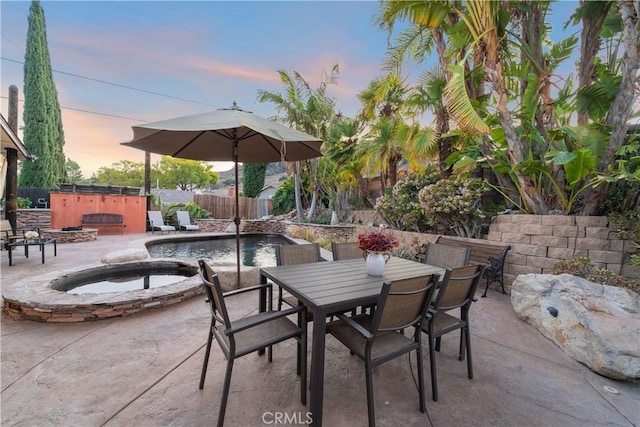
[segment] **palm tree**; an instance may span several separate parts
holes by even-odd
[[[390,73],[383,77],[373,80],[366,89],[357,94],[363,106],[359,117],[367,124],[368,129],[357,149],[361,155],[365,156],[372,171],[380,171],[383,189],[393,187],[397,179],[399,162],[406,158],[410,158],[416,161],[424,157],[433,135],[429,130],[423,130],[416,120],[416,112],[410,108],[408,101],[411,91],[397,73]]]
[[[369,197],[368,187],[364,177],[364,172],[366,167],[366,163],[364,158],[357,149],[362,131],[362,125],[360,121],[356,119],[352,119],[340,115],[330,129],[328,136],[323,145],[323,153],[326,159],[335,165],[337,173],[336,187],[332,189],[327,189],[327,193],[337,195],[339,191],[339,187],[343,185],[350,186],[357,188],[358,199],[367,202],[372,206],[373,202]]]
[[[280,79],[285,88],[284,92],[273,92],[259,89],[257,98],[259,102],[271,102],[282,115],[279,119],[294,128],[325,140],[327,136],[329,128],[335,117],[335,101],[326,94],[329,84],[336,84],[339,72],[339,67],[336,63],[329,73],[324,72],[319,86],[315,90],[303,76],[296,71],[291,74],[283,70],[279,70]],[[300,193],[300,181],[301,166],[306,167],[312,182],[312,200],[308,215],[308,219],[313,216],[319,195],[320,186],[316,160],[305,161],[302,166],[298,161],[294,166],[294,173],[296,208],[299,219],[304,218],[303,208]]]
[[[577,40],[571,37],[546,49],[548,24],[545,20],[550,2],[506,2],[484,1],[460,2],[454,1],[384,2],[382,18],[391,29],[395,20],[408,20],[415,25],[431,29],[431,40],[452,35],[450,23],[452,13],[464,24],[465,32],[457,24],[455,34],[460,38],[468,37],[468,43],[460,43],[448,37],[448,50],[438,49],[440,64],[449,64],[444,97],[446,108],[464,133],[484,135],[479,158],[491,165],[498,177],[509,177],[512,184],[504,187],[515,189],[522,200],[521,208],[533,213],[546,213],[560,201],[575,201],[576,192],[586,189],[583,213],[593,212],[602,193],[602,187],[589,189],[589,178],[596,171],[589,166],[595,158],[601,174],[606,175],[608,167],[615,163],[616,153],[625,141],[628,116],[632,112],[640,53],[638,16],[631,1],[616,1],[621,23],[624,52],[620,71],[594,72],[593,58],[599,50],[593,42],[607,26],[602,22],[612,2],[584,2],[574,20],[583,19],[584,29],[581,55],[578,103],[566,100],[572,96],[570,79],[554,99],[552,93],[554,71],[559,63],[568,58]],[[611,138],[604,151],[596,144],[586,144],[577,137],[590,129],[569,129],[566,116],[575,113],[576,107],[608,112],[604,124],[611,127]],[[489,90],[491,104],[479,107],[477,86],[469,83],[469,74],[481,70]],[[588,160],[577,174],[574,163]],[[426,50],[430,45],[423,43],[417,48]],[[572,177],[565,180],[565,173],[571,173]],[[603,75],[615,78],[607,82]],[[612,84],[619,77],[620,85]]]

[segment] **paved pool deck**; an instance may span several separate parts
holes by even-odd
[[[17,320],[1,315],[0,425],[5,426],[207,426],[215,424],[226,360],[214,343],[204,390],[197,389],[211,315],[201,296],[177,305],[139,313],[128,317],[69,324],[54,324]],[[425,360],[428,414],[419,413],[417,393],[407,357],[399,358],[375,369],[374,379],[377,426],[640,426],[640,384],[616,381],[599,376],[574,360],[514,314],[509,297],[491,290],[486,298],[479,298],[471,309],[474,380],[467,379],[465,362],[457,361],[458,334],[445,335],[438,358],[439,402],[431,401],[428,356]],[[278,414],[286,415],[290,425],[305,421],[307,408],[299,403],[299,379],[295,374],[295,344],[290,342],[275,346],[273,364],[254,353],[236,361],[226,419],[227,426],[252,426],[275,425]],[[327,337],[325,380],[324,426],[366,426],[367,416],[363,363],[331,337]],[[138,245],[153,235],[148,235],[101,236],[94,242],[60,244],[57,257],[48,252],[43,265],[37,255],[25,260],[20,249],[15,252],[14,265],[9,268],[6,250],[0,253],[0,279],[2,288],[24,277],[100,264],[102,255]],[[257,296],[249,294],[235,299],[229,306],[232,317],[248,315],[257,309]]]

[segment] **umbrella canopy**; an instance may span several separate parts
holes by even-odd
[[[234,103],[234,107],[200,114],[175,118],[131,127],[134,133],[133,139],[123,145],[159,154],[188,159],[206,161],[236,161],[246,163],[262,163],[303,160],[321,156],[320,148],[322,143],[320,139],[299,131],[287,127],[239,108]],[[237,145],[237,157],[233,151]]]
[[[240,262],[238,187],[238,162],[249,163],[266,163],[284,161],[298,161],[322,156],[320,149],[322,144],[321,139],[287,127],[239,108],[234,101],[231,108],[155,122],[132,127],[134,134],[132,141],[121,143],[124,145],[153,153],[188,159],[206,161],[233,161],[235,165],[235,183],[236,215],[234,221],[236,225],[237,266],[237,282],[240,287]]]

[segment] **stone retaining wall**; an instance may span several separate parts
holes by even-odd
[[[51,209],[18,209],[16,219],[16,227],[18,231],[23,230],[31,230],[38,229],[42,230],[51,228]]]
[[[42,237],[47,238],[56,239],[56,243],[78,243],[82,242],[93,241],[97,239],[98,235],[98,229],[93,229],[83,228],[82,230],[72,231],[50,230],[45,231],[41,232]]]
[[[511,283],[517,275],[532,273],[539,274],[550,273],[557,260],[568,260],[577,257],[589,257],[596,268],[606,268],[618,274],[628,277],[638,277],[636,270],[629,265],[628,253],[633,250],[632,242],[619,239],[615,235],[615,226],[609,225],[607,217],[552,215],[532,215],[517,214],[513,215],[501,215],[494,218],[490,227],[487,240],[504,244],[509,244],[513,247],[506,260],[505,281]]]
[[[497,244],[511,245],[512,248],[507,257],[505,267],[505,284],[509,285],[520,274],[534,273],[538,274],[549,273],[558,260],[566,260],[582,256],[589,257],[597,268],[606,268],[626,277],[638,278],[637,269],[629,265],[628,253],[633,250],[632,242],[619,239],[614,235],[615,227],[609,225],[607,217],[552,215],[534,215],[515,214],[498,216],[493,219],[486,239]],[[298,238],[317,241],[323,238],[338,241],[356,240],[358,234],[382,230],[371,225],[355,224],[335,226],[296,223],[277,220],[244,220],[242,224],[242,232],[269,232],[286,234]],[[384,229],[401,243],[395,253],[408,257],[416,253],[421,244],[435,241],[439,235]],[[18,215],[18,228],[23,230],[28,223],[28,229],[36,228],[32,224],[40,224],[43,229],[50,226],[50,209],[20,209]],[[232,219],[195,219],[194,223],[198,225],[202,232],[234,232]],[[375,214],[358,211],[358,218],[374,220]]]

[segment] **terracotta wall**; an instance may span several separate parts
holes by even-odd
[[[56,229],[81,225],[82,215],[90,213],[113,213],[123,215],[123,227],[110,227],[86,226],[99,229],[99,234],[119,234],[142,233],[146,232],[146,196],[67,193],[50,192],[51,229]]]

